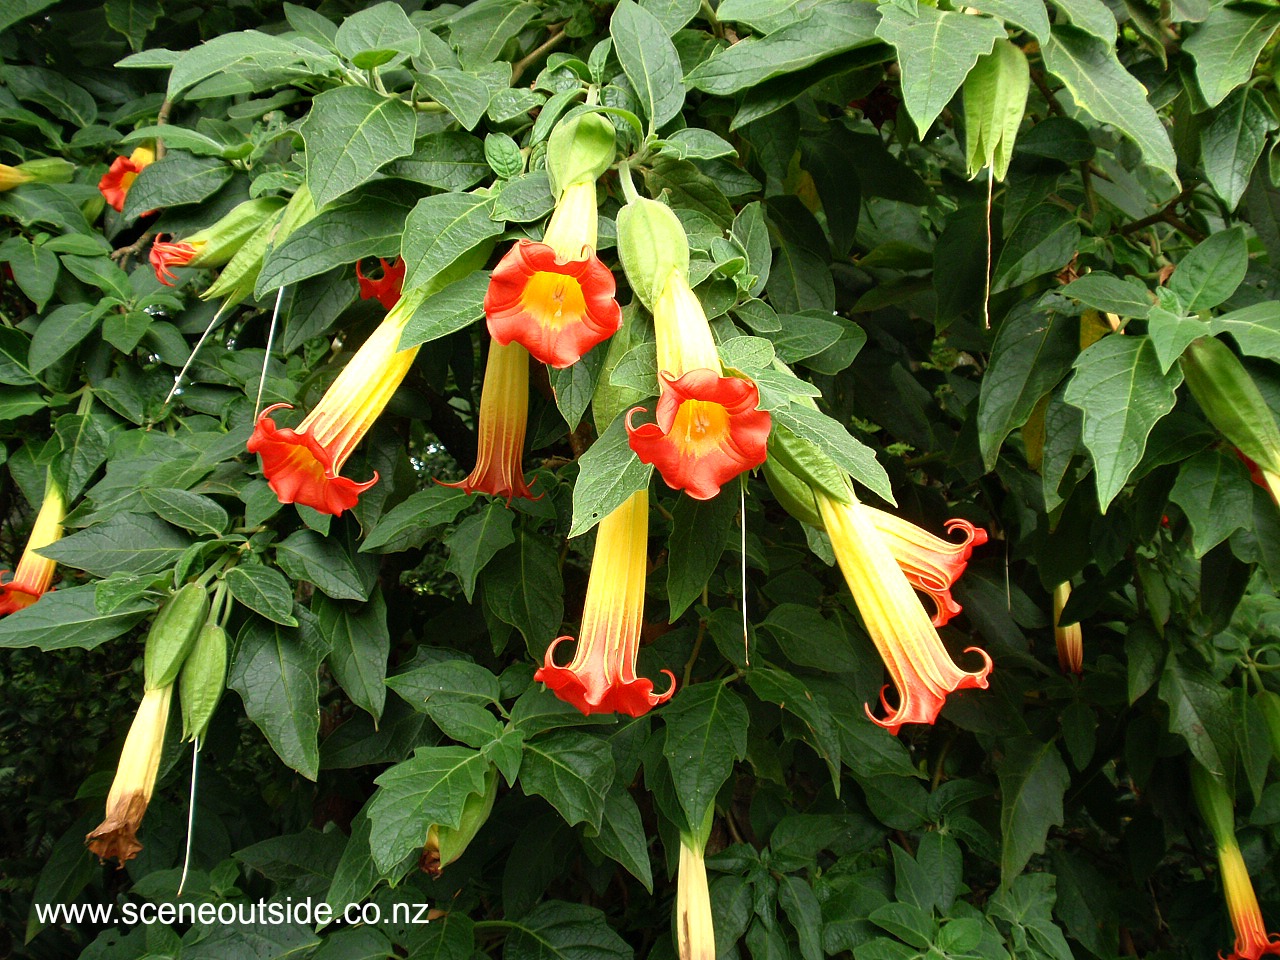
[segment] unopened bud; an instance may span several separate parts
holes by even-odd
[[[689,249],[687,235],[676,214],[663,203],[638,197],[624,207],[617,216],[617,249],[629,283],[641,302],[652,311],[673,272],[677,271],[687,277],[689,269]]]
[[[164,604],[155,618],[147,636],[144,655],[144,674],[145,690],[150,690],[173,685],[209,613],[209,598],[205,586],[195,583],[188,583],[176,591]]]
[[[224,690],[228,653],[227,636],[223,628],[210,620],[200,630],[179,675],[179,689],[183,726],[183,739],[202,741]]]
[[[605,116],[594,112],[587,112],[560,122],[553,131],[547,144],[546,165],[553,192],[557,197],[568,187],[576,183],[595,182],[613,163],[616,152],[614,127]]]
[[[421,856],[420,867],[434,878],[440,877],[444,867],[458,859],[488,819],[496,797],[498,778],[497,766],[490,765],[485,775],[485,787],[483,793],[470,793],[465,802],[459,827],[453,828],[437,824],[431,825]]]

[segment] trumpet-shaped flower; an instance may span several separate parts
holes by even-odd
[[[965,538],[958,542],[937,537],[916,525],[887,512],[867,507],[870,517],[913,588],[928,595],[935,605],[936,610],[932,620],[934,626],[944,626],[963,609],[952,597],[950,590],[965,569],[974,548],[987,542],[987,532],[966,520],[956,518],[946,521],[947,534],[960,530]]]
[[[616,284],[612,273],[594,253],[597,236],[596,186],[594,180],[565,187],[541,241],[518,240],[494,269],[483,304],[490,334],[498,344],[519,343],[539,361],[558,368],[568,367],[594,346],[618,331],[622,314],[615,298]]]
[[[85,838],[91,852],[104,859],[117,858],[121,864],[137,855],[143,848],[136,836],[153,792],[160,762],[173,687],[169,685],[146,691],[127,735],[107,801],[105,820]]]
[[[816,502],[838,563],[866,625],[898,693],[898,706],[890,707],[882,691],[880,701],[888,716],[877,720],[868,706],[867,712],[873,721],[894,733],[905,723],[934,723],[948,693],[969,688],[986,688],[992,664],[990,657],[978,647],[967,648],[983,657],[983,667],[971,673],[958,668],[944,647],[928,615],[899,566],[866,507],[855,500],[845,505],[820,491],[815,491]]]
[[[714,928],[704,857],[704,846],[691,835],[682,833],[680,839],[680,853],[678,870],[675,920],[679,960],[716,960]]]
[[[654,694],[652,681],[636,675],[636,662],[642,626],[647,559],[649,493],[643,490],[634,494],[599,523],[577,649],[569,666],[557,666],[553,655],[560,644],[571,637],[561,637],[552,642],[534,679],[546,684],[560,699],[578,708],[584,714],[619,712],[639,717],[674,694],[675,675],[664,669],[671,682],[666,693]]]
[[[30,174],[18,167],[0,163],[0,192],[7,191],[17,186],[30,182],[34,179]]]
[[[653,464],[669,486],[699,500],[713,499],[727,481],[763,463],[772,420],[769,413],[758,409],[759,392],[750,379],[722,376],[722,365],[703,309],[682,271],[673,269],[654,307],[657,360],[661,386],[655,422],[636,426],[632,419],[643,407],[632,408],[625,421],[631,447],[642,462]]]
[[[156,160],[155,150],[145,147],[138,147],[127,157],[117,156],[99,182],[99,189],[107,203],[118,212],[123,212],[126,197],[137,175],[147,166]]]
[[[359,261],[355,264],[360,296],[363,299],[377,299],[386,310],[392,309],[400,299],[403,283],[406,273],[406,263],[399,257],[392,263],[378,257],[382,272],[380,277],[370,278],[365,276]]]
[[[266,479],[282,503],[300,503],[336,516],[355,505],[360,494],[379,480],[376,472],[369,481],[357,482],[339,475],[345,462],[384,409],[411,368],[419,348],[399,349],[401,333],[418,304],[402,300],[362,345],[318,403],[297,428],[278,428],[270,416],[273,411],[288,404],[274,404],[261,414],[246,449],[260,455]]]
[[[61,538],[63,530],[62,524],[66,510],[65,498],[61,487],[50,478],[47,483],[43,501],[27,543],[13,577],[9,582],[0,584],[0,615],[9,614],[33,604],[50,588],[56,565],[55,561],[44,558],[37,551]]]
[[[1063,673],[1081,674],[1083,661],[1083,639],[1081,626],[1078,622],[1065,626],[1060,625],[1061,614],[1071,595],[1071,582],[1062,582],[1055,587],[1053,595],[1054,634],[1060,668]]]
[[[478,421],[478,444],[476,466],[463,481],[441,485],[461,488],[469,495],[478,490],[494,496],[536,499],[524,481],[522,459],[528,412],[529,354],[520,344],[501,345],[495,341],[490,347],[482,390]]]

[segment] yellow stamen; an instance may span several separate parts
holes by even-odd
[[[552,272],[539,272],[530,277],[521,298],[521,306],[540,326],[554,330],[560,330],[568,324],[580,321],[587,311],[585,298],[579,281],[572,277]]]

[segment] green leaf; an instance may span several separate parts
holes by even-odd
[[[1152,308],[1148,315],[1148,333],[1155,348],[1162,372],[1167,372],[1172,365],[1176,363],[1188,345],[1207,333],[1209,329],[1204,321],[1195,316],[1187,316],[1167,310],[1160,305]]]
[[[524,158],[517,143],[508,134],[491,132],[486,135],[484,142],[484,157],[490,168],[502,179],[510,179],[520,174],[524,166]]]
[[[1230,210],[1234,211],[1242,199],[1254,169],[1266,143],[1268,133],[1277,128],[1277,118],[1261,91],[1253,86],[1235,90],[1214,112],[1213,118],[1200,132],[1201,159],[1207,179]]]
[[[748,684],[760,699],[779,705],[781,709],[794,715],[807,728],[808,734],[805,738],[826,763],[831,774],[835,793],[839,796],[840,784],[841,743],[828,706],[824,698],[808,689],[803,681],[780,669],[768,668],[753,668],[747,675]]]
[[[652,14],[631,0],[619,0],[610,21],[610,30],[615,52],[624,72],[638,96],[648,119],[650,132],[656,131],[683,109],[685,96],[680,59],[663,24]]]
[[[991,293],[997,293],[1015,287],[1031,279],[1060,270],[1070,261],[1078,248],[1081,237],[1080,229],[1071,213],[1053,204],[1043,204],[1035,207],[1020,219],[1002,247],[993,271]]]
[[[1067,17],[1075,27],[1098,38],[1111,46],[1115,44],[1117,35],[1117,24],[1116,17],[1102,0],[1053,0],[1054,5]]]
[[[814,443],[842,469],[849,473],[854,479],[890,503],[895,503],[890,480],[871,449],[852,437],[840,423],[811,407],[795,403],[772,411],[774,422],[786,427],[799,436]]]
[[[40,554],[61,564],[83,570],[97,577],[108,577],[116,573],[142,574],[155,572],[173,565],[192,543],[190,538],[154,516],[134,513],[116,513],[102,521],[40,549]]]
[[[151,210],[197,203],[209,197],[230,180],[234,174],[233,168],[217,157],[197,157],[177,151],[170,151],[161,159],[145,167],[130,187],[125,200],[123,217],[131,219]]]
[[[1071,26],[1054,26],[1050,40],[1042,47],[1046,66],[1064,83],[1079,106],[1100,122],[1114,125],[1134,141],[1149,164],[1166,174],[1177,184],[1176,159],[1168,133],[1146,98],[1146,91],[1142,84],[1120,64],[1111,44]]]
[[[1024,951],[1051,960],[1072,960],[1074,955],[1061,930],[1054,920],[1054,914],[1062,915],[1061,904],[1055,905],[1055,876],[1040,872],[1021,875],[995,892],[990,902],[990,915],[1002,919],[1013,926],[1016,940],[1020,933],[1025,944]]]
[[[1234,338],[1242,353],[1263,359],[1280,360],[1280,303],[1273,301],[1266,301],[1218,316],[1209,321],[1208,330],[1214,334],[1229,333]]]
[[[466,493],[456,488],[435,485],[414,493],[381,517],[365,537],[360,548],[361,552],[393,553],[421,546],[431,535],[433,527],[451,522],[472,500]]]
[[[769,632],[789,660],[798,665],[836,673],[852,673],[858,670],[862,662],[852,647],[846,633],[839,623],[830,621],[817,610],[798,603],[782,603],[772,609],[760,626]]]
[[[722,682],[712,681],[684,687],[661,712],[666,730],[663,749],[677,797],[692,829],[699,830],[714,803],[716,795],[731,773],[734,761],[746,759],[747,745],[748,711],[740,698]]]
[[[640,0],[640,6],[658,20],[667,34],[672,36],[697,15],[699,8],[699,0]]]
[[[999,21],[985,16],[970,16],[921,5],[914,16],[897,6],[886,5],[881,8],[881,20],[875,34],[896,48],[901,69],[904,101],[922,139],[937,117],[955,94],[980,56],[990,54],[995,40],[1006,38],[1005,30]]]
[[[464,65],[470,68],[479,67],[490,63],[499,57],[507,43],[518,35],[539,12],[539,8],[530,3],[505,0],[505,2],[471,5],[471,9],[463,9],[450,20],[450,38],[453,45],[458,48]]]
[[[765,80],[802,70],[829,58],[876,42],[876,30],[880,15],[876,7],[853,0],[835,0],[814,7],[808,16],[780,28],[764,37],[749,37],[719,51],[695,67],[685,78],[689,86],[713,94],[724,96],[758,85]]]
[[[652,466],[641,462],[629,445],[623,417],[619,416],[611,423],[587,452],[579,458],[579,476],[573,488],[573,519],[569,534],[570,538],[579,536],[592,528],[604,517],[620,506],[635,492],[647,488]]]
[[[0,12],[0,31],[7,29],[11,26],[24,20],[53,5],[58,0],[10,0]]]
[[[1062,824],[1064,819],[1062,801],[1071,778],[1054,742],[1043,743],[1029,737],[1022,737],[1007,742],[1004,758],[997,770],[1001,795],[1001,870],[1002,886],[1007,887],[1024,868],[1032,855],[1043,851],[1050,826]]]
[[[366,70],[381,66],[392,65],[419,54],[422,48],[421,36],[401,7],[394,2],[384,2],[352,14],[340,24],[333,38],[337,51],[359,68]]]
[[[434,706],[464,703],[480,706],[497,703],[501,695],[499,679],[484,667],[466,660],[446,659],[432,661],[426,665],[407,670],[389,678],[386,682],[398,695],[417,710],[425,711]],[[449,655],[446,650],[438,655]]]
[[[1159,697],[1169,708],[1168,730],[1183,737],[1197,760],[1214,776],[1224,777],[1229,784],[1234,776],[1236,749],[1234,733],[1235,719],[1231,706],[1231,693],[1214,678],[1200,669],[1185,665],[1175,655],[1169,655],[1158,688]]]
[[[1199,558],[1236,531],[1252,524],[1253,500],[1248,472],[1243,463],[1233,454],[1219,450],[1206,450],[1183,462],[1169,497],[1182,508],[1191,524],[1194,555]]]
[[[155,25],[162,11],[160,0],[107,0],[103,8],[109,26],[126,37],[134,51],[140,51],[143,47],[146,36]]]
[[[548,376],[557,407],[570,429],[576,431],[581,423],[583,417],[595,394],[601,370],[605,362],[608,346],[590,349],[580,360],[565,368],[548,368]]]
[[[298,624],[292,613],[294,602],[294,590],[284,576],[273,568],[260,564],[242,564],[232,568],[225,574],[225,581],[232,596],[235,600],[273,622],[292,627]]]
[[[306,179],[317,211],[368,180],[385,164],[412,152],[416,128],[414,109],[397,97],[385,97],[365,87],[341,86],[317,94],[300,131],[306,145]]]
[[[77,126],[87,127],[95,123],[98,117],[97,103],[89,92],[60,73],[39,67],[26,67],[7,62],[4,71],[5,82],[14,96],[23,101],[39,104],[59,118]],[[118,11],[121,6],[129,4],[132,0],[110,0],[106,5],[107,20],[111,22],[113,9]]]
[[[1248,254],[1243,227],[1237,226],[1213,234],[1198,245],[1179,262],[1168,282],[1168,289],[1176,295],[1189,313],[1210,309],[1227,300],[1243,281],[1248,267]]]
[[[369,558],[361,556],[353,558],[336,538],[322,536],[311,530],[298,530],[276,546],[276,560],[281,569],[294,580],[307,580],[333,599],[360,600],[367,599],[376,579],[376,566]]]
[[[1049,21],[1043,0],[977,0],[969,5],[980,11],[1002,19],[1025,29],[1041,42],[1048,38],[1050,31]]]
[[[47,244],[35,245],[23,237],[13,236],[0,245],[0,256],[9,266],[15,281],[27,297],[35,303],[38,311],[42,312],[54,291],[60,267],[58,258]]]
[[[1180,367],[1163,374],[1154,346],[1148,337],[1110,335],[1090,346],[1075,361],[1075,372],[1065,392],[1066,402],[1082,410],[1084,417],[1082,439],[1094,462],[1099,504],[1104,513],[1142,457],[1151,428],[1174,407],[1176,389],[1183,379]]]
[[[495,220],[525,223],[541,219],[554,210],[555,198],[552,193],[549,177],[544,169],[518,176],[504,183],[494,202],[490,216]]]
[[[623,866],[651,892],[654,888],[648,846],[648,837],[636,802],[624,785],[614,782],[606,796],[599,834],[589,838],[588,842],[604,854]]]
[[[551,900],[538,904],[529,914],[517,921],[505,921],[510,930],[503,948],[503,960],[633,960],[635,954],[629,945],[612,929],[603,912],[594,907]]]
[[[669,204],[677,210],[690,210],[707,217],[723,229],[728,229],[734,218],[734,211],[721,189],[692,162],[659,155],[644,172],[644,181],[649,192],[656,197],[667,191]]]
[[[256,285],[256,294],[260,297],[282,286],[294,284],[337,267],[343,267],[350,271],[350,265],[366,257],[394,258],[399,252],[406,219],[412,206],[411,201],[403,198],[403,184],[397,191],[401,198],[393,197],[376,188],[339,206],[329,208],[295,230],[279,244],[270,248],[264,261]],[[349,273],[346,281],[355,286],[354,276]]]
[[[321,942],[308,925],[299,923],[236,923],[226,925],[216,924],[208,934],[180,945],[182,956],[188,960],[219,960],[228,956],[281,958],[309,952]]]
[[[1002,445],[1011,432],[1026,423],[1040,399],[1055,387],[1070,370],[1079,352],[1078,340],[1079,318],[1057,309],[1054,302],[1040,303],[1032,301],[1020,305],[1008,314],[997,332],[987,371],[981,382],[977,412],[977,427],[980,450],[987,470],[994,469]]]
[[[513,513],[501,503],[490,503],[478,513],[468,517],[454,527],[444,541],[450,551],[444,570],[456,574],[466,597],[469,602],[474,592],[476,579],[480,572],[499,550],[515,542],[513,527]]]
[[[276,82],[309,77],[339,66],[336,58],[323,56],[319,48],[302,46],[284,38],[256,31],[244,31],[220,35],[180,55],[170,75],[166,98],[176,101],[184,90],[208,78],[243,75],[252,78],[243,92],[266,88]]]
[[[467,131],[474,129],[483,117],[489,106],[491,95],[490,87],[482,78],[452,67],[441,67],[421,76],[421,84],[425,93],[445,107]]]
[[[483,143],[476,136],[460,131],[447,131],[427,135],[418,139],[415,151],[407,157],[392,162],[382,171],[389,176],[422,183],[448,191],[466,190],[489,174],[489,167],[485,159]]]
[[[488,271],[476,271],[444,287],[437,293],[427,298],[417,309],[407,323],[400,344],[402,350],[442,338],[463,329],[484,316],[483,302],[490,278]]]
[[[95,603],[96,585],[88,585],[59,588],[42,596],[39,601],[5,616],[0,622],[0,648],[36,647],[45,651],[74,647],[92,649],[127,632],[154,608],[154,604],[142,598],[128,600],[105,614],[99,612]]]
[[[92,305],[81,303],[60,306],[45,316],[31,339],[27,365],[32,374],[41,373],[71,352],[93,332],[102,316],[110,308],[105,304]]]
[[[612,754],[606,741],[587,734],[569,731],[557,731],[526,741],[519,782],[526,794],[541,796],[552,804],[570,826],[585,821],[595,833],[600,830],[606,797],[614,780],[614,764]]]
[[[211,498],[184,490],[169,488],[147,488],[142,491],[142,498],[157,515],[176,526],[194,533],[218,538],[226,529],[230,521],[226,510]]]
[[[247,716],[257,725],[282,761],[309,779],[315,780],[319,771],[318,731],[320,726],[318,672],[327,650],[309,611],[299,607],[294,610],[299,626],[290,628],[251,616],[240,632],[227,679],[227,686],[241,695]]]
[[[1280,24],[1280,10],[1253,7],[1235,8],[1223,4],[1213,6],[1207,17],[1184,42],[1183,48],[1195,61],[1197,82],[1208,106],[1215,107],[1235,89],[1249,80],[1259,55]]]
[[[419,747],[413,757],[390,768],[375,779],[379,787],[367,810],[371,826],[369,841],[374,866],[385,875],[407,856],[421,849],[431,825],[436,824],[454,828],[459,826],[468,796],[483,793],[489,764],[478,751],[459,746]]]
[[[548,643],[559,633],[564,611],[564,588],[560,568],[560,557],[555,547],[546,537],[522,528],[516,531],[515,542],[498,552],[484,569],[482,581],[486,609],[499,620],[517,628],[524,638],[528,650],[539,660]]]
[[[58,418],[55,424],[55,432],[62,449],[51,466],[53,476],[59,483],[69,501],[74,501],[107,458],[111,439],[107,427],[109,419],[93,412],[85,414],[66,414]]]
[[[687,497],[679,497],[673,510],[671,531],[668,541],[667,593],[670,607],[668,621],[674,623],[702,593],[721,558],[738,509],[738,501],[727,493],[707,501],[700,501]]]
[[[330,600],[320,593],[312,600],[312,611],[315,615],[319,632],[325,639],[329,648],[327,661],[335,679],[354,704],[369,713],[376,721],[381,718],[386,696],[385,678],[390,647],[390,635],[387,623],[387,610],[380,586],[375,588],[368,601],[360,604]]]
[[[1151,298],[1143,282],[1131,277],[1120,278],[1106,272],[1094,271],[1078,278],[1062,288],[1061,293],[1099,311],[1114,313],[1123,318],[1145,318],[1152,307]]]
[[[425,286],[470,251],[485,241],[502,233],[505,224],[491,219],[492,199],[486,193],[474,194],[447,193],[425,198],[419,201],[406,220],[401,254],[406,263],[407,271],[404,288],[409,289]]]

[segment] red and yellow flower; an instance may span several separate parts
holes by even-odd
[[[977,646],[966,649],[983,657],[983,667],[971,673],[958,668],[943,645],[927,613],[895,559],[869,510],[855,499],[843,504],[820,490],[813,492],[837,561],[898,694],[898,706],[890,707],[882,691],[880,701],[888,716],[878,720],[867,707],[870,719],[894,733],[905,723],[933,724],[949,693],[965,689],[987,687],[991,658]]]
[[[136,835],[152,795],[160,763],[173,688],[172,684],[146,691],[128,732],[107,801],[105,820],[86,836],[86,842],[92,852],[103,859],[116,858],[120,864],[135,857],[143,848]]]
[[[265,477],[282,503],[299,503],[336,516],[355,505],[360,494],[379,480],[377,472],[369,481],[359,482],[340,476],[343,465],[386,406],[410,370],[419,348],[399,349],[402,332],[421,300],[405,300],[385,318],[351,359],[315,407],[297,428],[278,428],[271,417],[272,411],[289,404],[276,404],[263,411],[246,448],[261,457]]]
[[[469,495],[478,490],[494,496],[535,499],[523,478],[522,456],[528,416],[529,352],[517,343],[503,345],[494,341],[490,347],[482,389],[477,428],[478,446],[475,467],[463,481],[441,485],[460,488]]]
[[[704,312],[682,270],[672,270],[653,308],[660,387],[655,422],[636,426],[632,419],[643,407],[632,408],[625,421],[631,447],[641,461],[654,465],[670,488],[682,490],[695,499],[706,500],[715,497],[726,482],[764,462],[771,423],[770,413],[758,409],[759,395],[756,385],[747,378],[723,376],[719,355]]]
[[[912,587],[930,597],[937,608],[931,622],[937,627],[944,626],[963,609],[951,595],[951,588],[963,573],[974,548],[987,542],[987,532],[964,519],[954,518],[946,521],[946,532],[962,531],[964,539],[957,542],[938,537],[910,522],[885,511],[867,507],[868,513]]]
[[[565,186],[541,242],[519,239],[494,269],[484,302],[489,332],[498,344],[519,343],[539,361],[560,369],[572,365],[594,346],[618,331],[622,314],[615,298],[616,283],[611,271],[594,253],[597,236],[596,186],[594,179]]]
[[[636,663],[642,627],[647,558],[649,501],[647,491],[639,491],[600,521],[584,605],[580,635],[574,657],[567,666],[556,665],[554,655],[559,644],[572,638],[564,636],[552,642],[534,679],[546,684],[560,699],[578,708],[584,715],[617,712],[639,717],[671,697],[675,689],[675,675],[664,669],[671,682],[665,693],[654,693],[652,681],[636,675]]]
[[[99,189],[108,204],[119,213],[123,211],[126,197],[137,175],[147,166],[154,162],[156,158],[154,149],[140,146],[133,151],[129,157],[117,156],[99,182]]]
[[[153,242],[149,257],[149,261],[159,282],[167,286],[173,286],[178,278],[172,271],[176,268],[188,266],[194,258],[198,256],[206,243],[202,241],[166,241],[161,239],[162,235]]]
[[[1078,674],[1082,674],[1083,656],[1083,641],[1082,628],[1079,622],[1064,626],[1060,623],[1062,612],[1071,596],[1071,585],[1069,581],[1056,585],[1053,594],[1053,617],[1055,641],[1061,672]]]
[[[1280,936],[1267,931],[1255,892],[1235,834],[1234,821],[1234,806],[1224,784],[1195,761],[1191,761],[1191,779],[1193,793],[1202,816],[1213,835],[1227,907],[1236,936],[1234,949],[1224,960],[1257,960],[1266,955],[1280,955]]]
[[[50,587],[57,563],[39,555],[37,551],[61,539],[66,508],[65,496],[60,486],[50,477],[47,483],[42,504],[12,580],[0,585],[0,616],[21,610],[36,602]]]
[[[385,309],[391,310],[400,299],[403,283],[406,273],[406,264],[402,258],[397,257],[393,264],[382,258],[378,258],[381,269],[381,276],[373,278],[364,276],[360,262],[356,262],[356,272],[361,299],[377,299]]]

